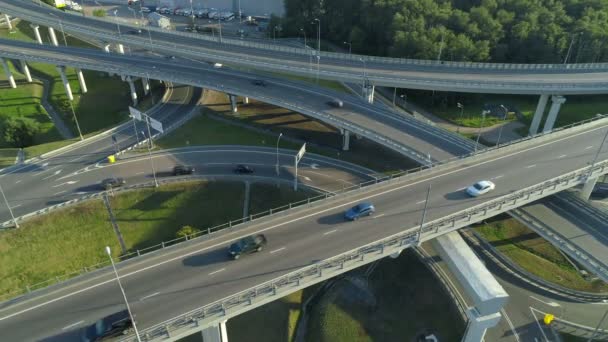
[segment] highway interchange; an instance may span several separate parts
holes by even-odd
[[[461,154],[461,153],[454,151],[454,144],[453,143],[445,142],[445,145],[440,148],[436,146],[432,146],[432,144],[430,144],[419,149],[421,150],[425,150],[423,149],[438,151],[434,153],[433,159],[444,159],[448,157],[453,153],[454,154]],[[98,179],[99,175],[112,174],[116,171],[110,171],[111,168],[100,168],[100,170],[91,170],[89,173],[91,178],[83,178],[82,184],[83,184],[90,181],[88,180]],[[392,117],[390,116],[395,114],[383,113],[378,117],[384,118],[385,122],[384,127],[381,128],[383,129],[387,129],[385,128],[395,124],[393,123],[397,121],[397,120],[390,118]],[[218,77],[214,80],[215,79],[211,79],[209,82],[213,83],[214,81],[217,82],[217,79],[221,78],[224,79],[230,74],[230,71],[224,70],[220,70],[222,71],[218,71],[218,75],[212,77]],[[99,160],[100,160],[99,157],[103,158],[106,153],[112,150],[112,149],[113,148],[109,147],[105,149],[107,150],[98,150],[95,152],[99,152],[99,155],[95,156],[96,160],[95,161],[91,160],[86,160],[93,163]],[[417,136],[416,139],[407,139],[399,138],[397,133],[393,134],[393,138],[397,137],[399,139],[404,139],[402,140],[404,144],[409,143],[414,140],[431,140],[429,139],[425,139],[422,137]],[[363,108],[364,106],[360,104],[360,102],[355,99],[352,100],[352,102],[349,102],[348,97],[345,98],[347,98],[346,102],[354,108]],[[325,103],[322,101],[325,101],[335,95],[330,92],[322,95],[316,94],[323,97],[319,103]],[[67,193],[71,193],[78,194],[78,187],[75,183],[74,185],[76,186],[72,187],[67,187],[66,185]],[[164,60],[162,60],[158,59],[153,62],[157,65],[166,65],[171,63]],[[146,177],[146,175],[140,175],[131,176],[133,177],[133,181],[144,180]],[[548,165],[541,165],[542,163],[539,164],[534,164],[535,165],[531,167],[527,170],[534,169],[535,171],[537,167],[542,167],[543,172],[547,166]],[[87,164],[86,163],[85,161],[78,161],[78,165],[76,166],[75,170],[79,170],[78,167],[80,166],[84,166],[91,165],[91,163]],[[68,182],[72,179],[70,178],[63,178],[61,177],[65,177],[66,172],[70,171],[71,169],[64,171],[62,169],[62,175],[64,175],[65,176],[57,175],[57,178],[67,179],[71,179],[65,181]],[[171,157],[167,158],[164,165],[170,166],[173,161],[171,158],[176,158],[174,157]],[[275,82],[282,82],[280,83],[276,83],[276,84],[281,86],[282,88],[286,84],[292,83],[293,82],[288,82],[276,80]],[[201,68],[207,72],[207,77],[209,73],[209,71],[214,72],[214,70],[210,70],[210,68],[203,65]],[[188,288],[188,284],[180,284],[179,286],[175,285],[181,289]],[[451,148],[454,152],[442,154],[441,153],[440,151],[445,150],[450,150],[450,148]],[[49,170],[52,166],[53,165],[49,164],[43,167],[45,168],[45,169],[39,172],[45,171],[48,167]],[[366,121],[368,122],[363,121],[363,125],[369,125],[374,123],[371,121]],[[592,141],[596,141],[600,142],[601,136],[597,137]],[[495,176],[499,179],[506,177],[503,175],[497,175]],[[219,173],[224,172],[228,170],[229,169],[224,169],[220,168]],[[327,235],[330,235],[339,232],[339,228],[334,232],[332,232]],[[361,123],[361,120],[365,120],[364,118],[360,117],[356,119]],[[586,148],[594,145],[590,145],[584,146],[580,145],[579,147],[583,147]],[[141,166],[141,170],[145,170],[145,167],[143,163]],[[230,272],[238,272],[240,271],[236,270],[231,269]],[[566,154],[569,156],[574,155],[576,151],[571,151],[574,153],[572,154]],[[24,206],[24,212],[25,210],[26,209],[31,209],[30,207]],[[309,92],[304,96],[309,97],[311,92]],[[272,167],[268,166],[267,169],[272,171]],[[431,202],[433,202],[437,199],[432,197]],[[591,153],[586,153],[586,157],[588,158],[590,154]],[[321,110],[327,110],[329,109],[321,107]],[[273,92],[277,90],[278,89],[274,88],[270,90],[274,91]],[[66,196],[62,193],[59,197],[61,197]],[[278,240],[279,242],[282,241],[288,241],[284,239],[282,240]],[[438,140],[441,141],[441,139],[432,139],[436,141]],[[222,273],[226,270],[223,270],[217,274]],[[497,183],[501,183],[504,181],[497,181]],[[257,274],[255,274],[251,276],[260,276]],[[175,65],[172,65],[171,68],[175,68]],[[83,177],[89,177],[88,175],[84,175]],[[280,253],[284,251],[285,250],[280,251],[276,253]],[[368,108],[367,111],[372,111],[372,110]],[[416,210],[413,211],[418,211],[418,215],[420,209]],[[530,164],[525,167],[533,165],[533,164]],[[137,171],[136,173],[143,172],[141,171]],[[133,295],[137,296],[137,292]],[[582,158],[579,155],[578,159]],[[53,173],[53,170],[48,171]],[[47,329],[51,329],[48,327],[44,328]],[[588,152],[589,149],[584,150]],[[523,162],[520,160],[518,160],[518,162]],[[435,188],[435,184],[433,184],[434,189]],[[275,275],[277,274],[275,273],[270,273]],[[214,171],[213,170],[212,174],[216,172]],[[294,84],[290,84],[291,87]],[[159,161],[161,157],[159,155]],[[379,217],[380,220],[383,217]],[[451,147],[448,148],[448,146],[452,146]],[[103,173],[105,172],[110,172],[108,173]],[[359,229],[363,229],[361,228],[356,228]],[[303,89],[299,89],[297,90],[301,90]],[[378,111],[377,109],[374,111]],[[158,163],[162,163],[164,162],[160,162]],[[290,249],[292,248],[290,245]],[[136,278],[136,276],[132,277]],[[65,318],[69,318],[69,316]],[[382,120],[378,120],[381,121],[382,123]],[[548,178],[548,175],[547,177],[544,178]],[[105,138],[108,139],[108,137]],[[116,168],[119,169],[119,167]],[[264,170],[264,168],[261,169]],[[296,248],[298,248],[297,245]],[[222,82],[224,81],[219,81]],[[279,88],[281,87],[276,87]],[[340,95],[343,96],[345,95]],[[351,109],[353,108],[348,108]],[[332,113],[335,114],[337,113]],[[353,118],[348,118],[351,119]],[[408,125],[403,125],[406,126]],[[108,146],[110,145],[109,143]],[[560,156],[562,155],[561,153]],[[231,163],[226,163],[229,164]],[[31,171],[33,170],[28,170]],[[288,173],[287,171],[286,174]],[[66,184],[69,185],[71,184]],[[351,243],[353,242],[352,240]],[[208,268],[203,268],[206,269]],[[5,322],[0,322],[3,323]]]

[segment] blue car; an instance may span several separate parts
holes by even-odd
[[[372,215],[375,211],[375,206],[374,208],[373,204],[367,202],[363,202],[346,211],[343,217],[347,220],[353,221],[363,216],[368,216]]]

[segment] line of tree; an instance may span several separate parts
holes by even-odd
[[[569,52],[569,62],[608,62],[608,0],[285,0],[286,14],[283,18],[272,17],[269,30],[280,24],[285,35],[302,37],[302,29],[311,42],[317,37],[317,23],[314,18],[321,19],[321,38],[346,47],[343,42],[352,43],[353,52],[366,54],[407,58],[451,60],[458,61],[482,61],[536,63],[563,63]]]

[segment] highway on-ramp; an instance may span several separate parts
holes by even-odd
[[[427,219],[431,221],[526,187],[541,183],[549,179],[586,166],[594,158],[594,153],[583,148],[593,143],[597,147],[608,129],[608,123],[604,119],[570,134],[563,133],[547,137],[538,144],[519,144],[517,148],[482,154],[475,163],[461,161],[451,167],[427,171],[413,182],[393,183],[329,201],[326,206],[320,205],[269,218],[261,223],[254,221],[236,229],[227,230],[170,250],[142,257],[122,265],[120,272],[128,297],[133,299],[133,308],[143,329],[203,305],[220,299],[286,273],[400,232],[416,229],[420,222],[427,188],[432,183]],[[0,310],[0,328],[10,340],[30,340],[62,334],[62,328],[84,319],[103,316],[122,308],[122,301],[110,272],[103,271],[38,296],[7,306]],[[254,232],[265,232],[269,242],[267,248],[262,252],[235,262],[228,259],[226,248],[235,239]],[[342,215],[345,210],[363,200],[373,201],[377,209],[374,215],[355,222],[344,222]],[[492,193],[482,198],[469,198],[462,192],[465,187],[481,179],[494,180],[498,188]],[[608,160],[608,146],[605,146],[598,160]],[[558,158],[562,154],[567,154],[570,158]]]

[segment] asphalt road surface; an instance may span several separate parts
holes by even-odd
[[[432,172],[424,179],[411,183],[383,187],[353,196],[332,201],[327,205],[275,218],[266,223],[245,224],[242,228],[218,234],[181,248],[143,257],[136,262],[123,265],[120,271],[127,294],[133,301],[132,308],[137,315],[142,329],[286,273],[402,231],[416,229],[420,219],[429,182],[433,185],[427,215],[429,222],[491,199],[585,166],[595,154],[583,147],[599,143],[608,128],[606,123],[598,127],[566,137],[556,138],[533,147],[522,146],[519,150],[488,155],[476,164],[467,164],[458,168]],[[25,341],[61,335],[66,327],[76,327],[75,322],[90,322],[122,307],[120,295],[110,273],[102,272],[84,278],[78,282],[0,309],[0,328],[7,339]],[[228,245],[236,239],[255,232],[264,232],[270,242],[264,251],[236,262],[229,260],[226,251]],[[345,210],[364,199],[375,203],[377,210],[374,215],[355,222],[344,222],[342,215]],[[468,198],[463,191],[465,187],[481,179],[491,179],[498,185],[494,192],[479,198]],[[608,146],[600,153],[600,160],[608,159]],[[558,158],[564,153],[570,158]]]

